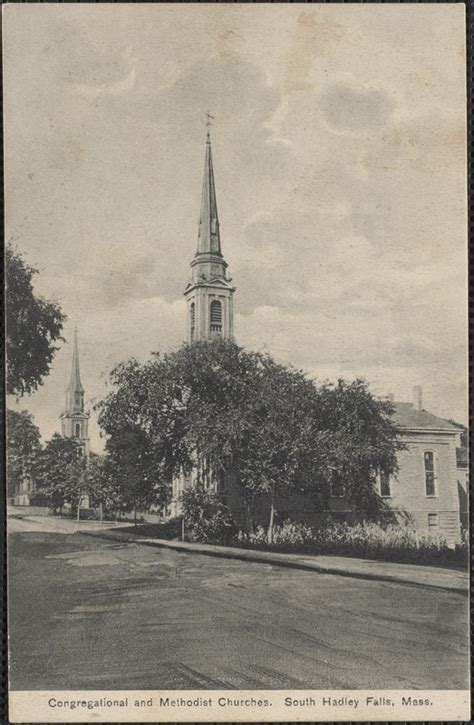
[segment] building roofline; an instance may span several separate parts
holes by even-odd
[[[459,431],[452,429],[444,428],[422,427],[407,427],[396,425],[397,430],[401,432],[410,433],[422,433],[426,434],[435,433],[448,435],[459,436]]]

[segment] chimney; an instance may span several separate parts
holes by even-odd
[[[422,392],[422,387],[420,386],[414,386],[413,389],[413,403],[415,410],[420,411],[424,410],[423,409]]]

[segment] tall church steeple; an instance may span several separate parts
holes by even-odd
[[[74,334],[74,340],[70,379],[66,392],[66,404],[65,409],[61,416],[61,421],[62,435],[65,437],[74,438],[80,445],[84,455],[89,456],[89,450],[88,425],[89,414],[84,411],[84,389],[82,385],[80,377],[79,354],[77,332],[77,327]]]
[[[199,228],[197,254],[203,254],[210,253],[221,255],[220,236],[214,176],[212,158],[212,154],[210,134],[209,129],[207,132],[205,160]]]
[[[74,342],[72,359],[70,380],[66,394],[66,407],[65,412],[72,414],[76,412],[84,412],[84,389],[81,382],[80,375],[79,356],[77,332],[77,327],[74,333]]]
[[[222,255],[220,233],[212,155],[209,121],[206,139],[205,159],[199,225],[197,251],[191,263],[191,280],[188,284],[184,293],[188,305],[187,336],[188,342],[192,342],[209,339],[220,336],[227,338],[233,338],[233,294],[236,289],[230,285],[231,281],[226,272],[228,266]]]

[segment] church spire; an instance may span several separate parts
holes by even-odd
[[[65,437],[74,439],[79,446],[79,450],[82,455],[89,456],[89,444],[88,431],[89,413],[84,410],[84,389],[81,382],[80,376],[77,328],[74,333],[74,338],[71,371],[70,378],[66,393],[66,404],[64,412],[60,415],[62,435]]]
[[[221,251],[219,227],[214,175],[213,168],[210,132],[210,121],[213,117],[207,112],[207,130],[205,160],[199,228],[197,255],[202,254],[212,254],[221,255]]]
[[[84,412],[84,389],[81,382],[80,375],[77,329],[75,327],[73,352],[70,379],[66,396],[66,413],[80,412]]]

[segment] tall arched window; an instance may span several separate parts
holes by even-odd
[[[435,459],[435,454],[431,451],[424,451],[424,464],[425,486],[425,490],[426,496],[431,497],[436,496],[436,482]]]
[[[217,300],[213,300],[210,305],[210,328],[211,332],[221,333],[222,329],[222,307],[221,302]]]
[[[195,303],[191,301],[190,308],[190,332],[191,342],[195,341],[194,340],[195,328]]]
[[[81,428],[80,423],[76,423],[75,428],[75,436],[76,438],[80,438],[81,436]]]

